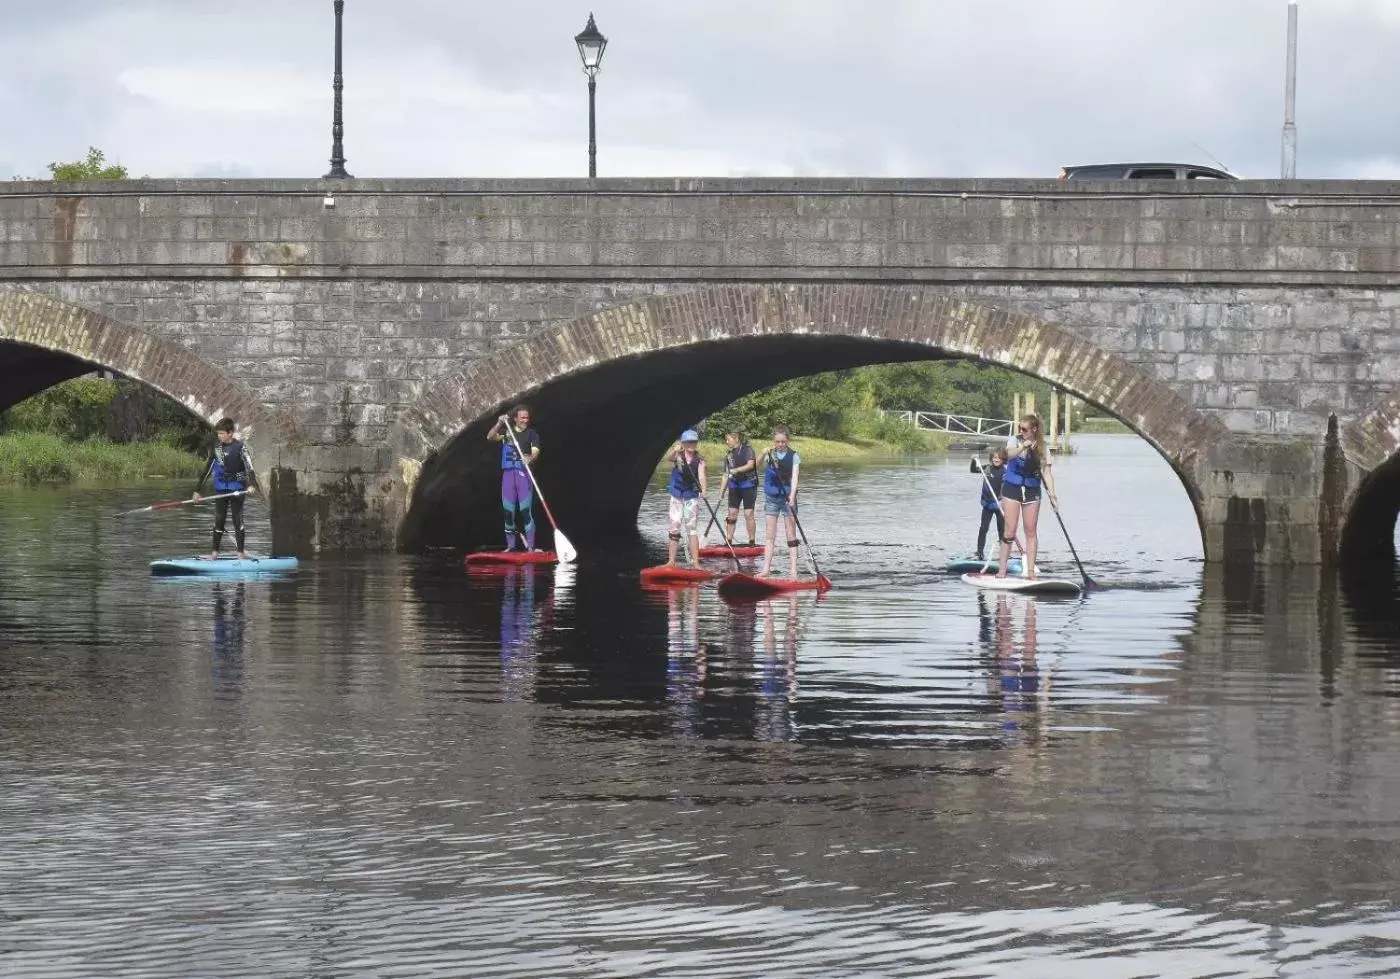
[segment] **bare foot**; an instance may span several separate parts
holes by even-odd
[[[218,552],[213,552],[208,555],[208,560],[218,560]]]

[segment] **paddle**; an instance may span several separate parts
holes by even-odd
[[[712,523],[717,522],[717,513],[706,497],[703,488],[699,485],[698,480],[686,464],[680,467],[693,487],[699,491],[699,497],[705,504],[711,515]],[[740,566],[739,560],[731,542],[727,539],[725,543],[737,572]],[[687,556],[689,554],[689,543],[687,540],[686,545]],[[727,483],[728,476],[726,473],[725,479]],[[708,527],[706,532],[708,536]]]
[[[703,539],[708,541],[708,536],[712,528],[717,525],[717,512],[711,507],[711,519],[703,535]],[[725,490],[729,481],[729,473],[725,472],[718,493],[719,497],[723,500]]]
[[[1085,572],[1053,498],[1051,498],[1051,506],[1072,553],[1084,582],[1084,587],[1086,592],[1097,586]]]
[[[533,474],[528,460],[522,452],[514,434],[514,423],[507,418],[505,429],[524,467],[528,477],[544,509],[553,529],[555,542],[555,552],[563,563],[574,562],[577,557],[577,552],[559,528]]]
[[[145,512],[175,509],[188,504],[197,503],[203,503],[219,499],[240,496],[246,494],[248,489],[207,496],[203,496],[197,501],[193,499],[186,499],[166,501],[115,514],[114,516],[122,516]]]
[[[809,565],[822,590],[830,589],[831,585],[830,579],[820,574],[815,558],[797,514],[797,507],[794,501],[790,506],[791,513],[804,545]],[[771,451],[767,454],[768,462],[768,467],[773,473],[775,479],[783,489],[785,497],[790,498],[791,493],[788,487],[783,481],[779,472],[773,461]]]

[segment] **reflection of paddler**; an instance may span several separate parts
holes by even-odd
[[[242,680],[245,639],[245,584],[241,581],[230,583],[215,581],[214,586],[214,631],[211,679],[215,688],[238,693]]]
[[[1004,716],[1002,727],[1013,730],[1019,727],[1013,715],[1035,712],[1039,707],[1038,701],[1042,694],[1042,684],[1037,662],[1036,604],[1034,600],[1025,600],[1024,636],[1020,649],[1016,648],[1010,596],[1000,595],[997,602],[994,644],[996,656],[997,693]]]
[[[501,662],[502,678],[506,689],[505,700],[528,699],[528,690],[532,686],[537,650],[534,631],[535,568],[512,569],[504,577],[501,604]]]
[[[706,674],[707,650],[699,641],[699,603],[698,588],[667,589],[666,594],[668,610],[667,651],[667,700],[672,705],[675,733],[688,737],[699,737],[698,701],[703,697]]]
[[[798,600],[795,595],[789,597],[780,653],[777,636],[775,602],[764,602],[760,613],[763,619],[764,655],[761,666],[759,687],[761,704],[755,737],[761,740],[790,740],[795,732],[791,714],[796,692],[796,670],[799,621]]]

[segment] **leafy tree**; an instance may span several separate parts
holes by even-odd
[[[128,169],[120,164],[106,164],[104,152],[95,147],[89,147],[86,158],[78,161],[60,163],[52,162],[47,165],[54,181],[108,180],[128,179]]]

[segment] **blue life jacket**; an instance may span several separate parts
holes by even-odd
[[[742,490],[756,486],[756,472],[751,469],[737,477],[732,476],[732,470],[737,466],[745,465],[756,458],[750,446],[744,444],[726,453],[726,471],[730,473],[729,486],[733,488]],[[746,455],[746,458],[738,458]]]
[[[981,492],[981,506],[985,509],[995,511],[1000,508],[997,498],[999,494],[1004,473],[1004,466],[989,466],[984,470],[987,478],[983,480]]]
[[[780,458],[777,452],[770,451],[767,456],[764,479],[764,491],[767,496],[786,497],[791,487],[794,468],[798,458],[796,451],[788,448]]]
[[[703,459],[697,452],[693,461],[687,464],[682,451],[679,464],[674,462],[668,489],[671,496],[682,500],[693,499],[700,497],[699,486],[699,466]]]
[[[226,445],[218,444],[215,448],[212,469],[213,487],[217,493],[235,492],[246,489],[248,484],[247,461],[242,440],[234,440]]]
[[[1040,456],[1038,451],[1032,450],[1017,455],[1008,461],[1003,476],[1004,483],[1013,486],[1024,486],[1030,489],[1040,488],[1041,484]]]
[[[502,470],[516,469],[522,471],[526,471],[526,466],[520,452],[517,452],[509,432],[502,438],[501,465]],[[522,432],[515,429],[512,424],[511,430],[521,449],[527,457],[538,442],[538,437],[533,428],[528,428]]]

